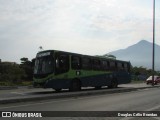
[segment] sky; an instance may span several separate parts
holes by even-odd
[[[153,9],[153,0],[0,0],[0,59],[3,61],[8,61],[20,63],[20,58],[25,57],[29,58],[29,60],[33,59],[36,55],[36,53],[40,50],[39,47],[42,46],[44,50],[53,49],[89,55],[101,55],[120,49],[124,49],[131,45],[135,44],[141,40],[146,40],[152,42],[152,38],[153,34],[152,31]],[[155,18],[156,22],[155,35],[155,40],[156,44],[160,45],[160,0],[156,0],[156,13]]]

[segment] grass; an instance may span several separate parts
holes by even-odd
[[[132,80],[131,83],[144,83],[146,81],[142,80]]]
[[[32,85],[32,81],[24,81],[15,83],[11,82],[8,82],[4,81],[6,82],[2,81],[4,82],[0,82],[0,86],[27,86]]]

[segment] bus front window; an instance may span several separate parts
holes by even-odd
[[[46,57],[41,57],[36,59],[35,63],[34,74],[46,74],[53,73],[54,72],[54,68],[53,59],[51,56],[44,56]]]

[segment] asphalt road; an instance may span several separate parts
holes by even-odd
[[[160,89],[158,88],[147,88],[142,90],[122,93],[109,94],[103,95],[89,96],[83,97],[69,98],[53,100],[49,100],[36,102],[32,102],[18,103],[12,104],[0,105],[0,111],[49,111],[160,111]],[[132,119],[139,119],[137,118],[126,118],[120,117],[122,118],[115,117],[117,118],[93,118],[96,119],[123,119],[127,120]],[[81,118],[57,118],[53,117],[58,120],[61,119],[73,119],[71,120],[78,119],[83,119]],[[145,117],[144,119],[151,119],[155,120],[160,118],[155,117],[147,118]],[[90,118],[84,118],[87,119],[92,119]],[[50,118],[46,118],[47,119],[49,119]],[[144,118],[139,118],[142,119]]]
[[[58,94],[52,89],[35,88],[21,87],[20,87],[17,89],[1,90],[0,91],[0,100],[12,98],[28,97],[32,96],[30,97],[32,97],[40,95],[43,96],[43,95],[47,95]],[[147,87],[151,85],[148,85],[144,84],[146,83],[143,83],[139,84],[127,84],[119,85],[119,88],[134,88]],[[87,91],[91,90],[95,90],[92,88],[84,88],[82,89]],[[62,92],[68,93],[68,90],[63,90]]]

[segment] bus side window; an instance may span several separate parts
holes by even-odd
[[[64,73],[68,71],[69,69],[69,56],[67,55],[60,54],[56,56],[56,73]]]
[[[118,64],[119,63],[115,62],[115,70],[118,70]]]
[[[128,72],[130,72],[131,68],[131,64],[129,63],[127,64]]]
[[[97,59],[93,59],[92,66],[93,66],[93,70],[100,70],[100,61]]]
[[[80,60],[81,62],[80,57],[76,56],[72,56],[71,61],[71,65],[72,69],[77,69],[77,70],[81,69],[81,64]]]
[[[104,69],[104,71],[108,69],[108,62],[103,60],[101,62],[101,67],[103,71]]]
[[[90,70],[91,68],[91,59],[87,58],[88,57],[83,57],[82,60],[82,69]]]
[[[125,71],[129,71],[128,68],[128,64],[126,63],[124,63],[124,67]]]
[[[109,61],[107,61],[107,68],[108,66],[107,70],[110,69],[110,65],[111,66]]]
[[[123,63],[119,62],[118,63],[118,69],[119,71],[123,71],[124,70]]]
[[[114,61],[110,61],[110,70],[115,70],[116,65]]]

